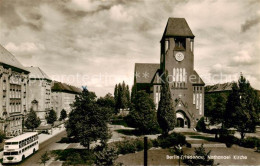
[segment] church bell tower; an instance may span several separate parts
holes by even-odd
[[[167,70],[170,90],[175,108],[177,121],[177,127],[195,127],[197,122],[204,114],[204,83],[197,73],[194,69],[194,36],[189,26],[184,18],[169,18],[161,40],[160,42],[161,46],[160,65],[160,72],[166,72]]]

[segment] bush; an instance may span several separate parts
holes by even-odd
[[[111,120],[111,124],[114,125],[121,125],[127,127],[129,126],[127,124],[125,118],[121,117],[117,116],[119,117],[115,117]]]
[[[206,130],[206,125],[204,121],[204,117],[200,117],[202,118],[197,122],[196,129],[198,131],[205,132]]]
[[[205,148],[203,147],[203,143],[200,147],[196,148],[195,149],[195,156],[202,156],[202,158],[188,159],[190,158],[184,158],[183,161],[186,165],[192,166],[207,165],[213,166],[214,164],[214,159],[211,159],[209,158],[211,151],[206,152]],[[193,156],[188,154],[187,156]]]
[[[62,164],[65,165],[69,165],[84,164],[88,164],[90,165],[94,163],[96,159],[96,158],[93,151],[85,149],[67,149],[63,150],[53,150],[52,153],[55,157],[55,161],[56,160],[66,161]]]
[[[6,136],[5,135],[1,130],[0,132],[0,143],[2,143]]]
[[[114,145],[118,150],[118,154],[122,154],[135,153],[137,151],[142,151],[144,149],[144,145],[143,138],[137,138],[135,139],[131,138],[127,138],[122,141],[113,143]],[[148,149],[152,147],[153,145],[152,141],[148,139],[148,144],[147,142]]]
[[[247,148],[253,148],[257,147],[260,143],[260,139],[256,137],[248,137],[246,138],[242,140],[241,139],[240,145]]]
[[[60,141],[56,143],[78,143],[79,141],[77,139],[69,137],[62,137]]]
[[[160,145],[159,141],[157,140],[159,139],[155,139],[151,140],[151,142],[154,148],[155,147],[159,147]]]
[[[112,166],[115,165],[115,161],[118,157],[117,150],[114,148],[110,147],[106,147],[104,148],[100,151],[95,152],[96,159],[95,163],[97,166],[106,165]]]
[[[185,136],[179,133],[171,133],[170,135],[164,136],[162,135],[158,137],[159,146],[163,148],[169,148],[173,146],[180,145],[178,144],[183,145],[185,145],[187,143],[186,138]]]
[[[187,148],[191,148],[192,147],[190,143],[187,142],[186,145]]]
[[[221,135],[219,139],[219,141],[225,143],[227,147],[230,147],[234,144],[239,144],[240,142],[240,140],[234,136],[232,135]]]

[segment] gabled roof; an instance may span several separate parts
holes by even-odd
[[[26,69],[30,71],[29,78],[32,79],[43,79],[51,81],[50,77],[38,67],[26,67]]]
[[[231,91],[232,89],[232,84],[234,83],[229,82],[227,83],[219,84],[211,85],[207,85],[205,88],[205,92],[214,92],[227,91]]]
[[[195,84],[200,85],[205,85],[204,81],[203,81],[195,70],[193,70],[193,76],[195,76],[190,78],[190,79],[193,85],[194,84],[197,85]]]
[[[154,76],[154,75],[159,68],[160,68],[160,64],[152,63],[135,63],[135,77],[134,75],[136,83],[151,83],[151,81]]]
[[[0,64],[5,65],[16,68],[17,69],[23,70],[24,71],[28,73],[28,72],[22,64],[17,60],[13,54],[12,54],[7,50],[0,44]]]
[[[162,38],[167,37],[179,36],[180,37],[189,37],[193,38],[195,37],[192,32],[190,28],[185,19],[186,18],[169,18]]]
[[[51,88],[52,92],[63,92],[77,94],[81,93],[82,91],[81,89],[74,86],[59,82],[55,81],[54,81]]]

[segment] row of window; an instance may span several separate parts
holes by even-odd
[[[202,92],[202,88],[204,87],[201,86],[194,86],[193,88],[193,92]]]
[[[38,135],[34,135],[36,136],[32,136],[19,142],[19,148],[23,147],[38,139]]]
[[[10,113],[17,112],[21,112],[22,108],[21,101],[19,102],[14,102],[10,103],[10,108],[9,106],[10,112]]]
[[[173,77],[173,82],[187,82],[187,73],[185,68],[173,68],[173,74],[172,79]]]
[[[23,152],[29,149],[39,143],[37,142],[39,141],[35,142],[32,144],[22,149],[22,152]],[[21,151],[19,151],[19,155],[21,152]]]
[[[14,120],[10,122],[10,127],[20,126],[22,123],[22,121],[20,120]]]
[[[197,105],[196,106],[196,110],[197,108],[199,110],[199,114],[202,115],[202,99],[203,101],[202,97],[202,93],[193,93],[193,104]]]
[[[186,38],[176,38],[178,37],[174,38],[175,46],[174,50],[175,49],[186,49]],[[167,51],[170,47],[170,40],[168,39],[166,40],[165,41],[164,46],[165,50],[163,51],[167,52]],[[194,41],[193,39],[190,39],[190,49],[193,53]]]
[[[5,157],[7,155],[17,155],[25,151],[38,144],[38,141],[26,147],[19,151],[9,152],[4,152]]]

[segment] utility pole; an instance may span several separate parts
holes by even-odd
[[[147,141],[147,137],[144,137],[144,166],[145,166],[149,165],[147,164],[148,158],[148,152]]]

